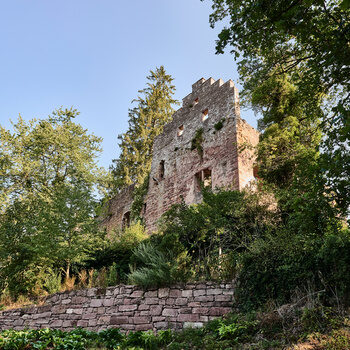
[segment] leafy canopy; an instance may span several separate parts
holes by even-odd
[[[0,281],[16,291],[26,292],[32,288],[38,275],[35,271],[40,268],[44,270],[54,266],[58,267],[65,266],[68,276],[71,263],[81,261],[86,258],[87,251],[95,244],[97,239],[94,216],[95,215],[97,187],[102,184],[105,177],[104,171],[97,166],[96,158],[101,151],[101,138],[89,134],[81,125],[74,123],[73,119],[79,114],[75,109],[59,109],[46,119],[32,120],[26,123],[20,116],[14,125],[12,131],[0,126],[0,162],[2,166],[0,172]]]

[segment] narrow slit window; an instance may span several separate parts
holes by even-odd
[[[198,104],[199,100],[199,98],[196,98],[194,101],[193,106],[194,104],[194,106]]]
[[[159,166],[158,176],[160,180],[163,179],[164,179],[165,171],[165,161],[163,160],[161,160]]]
[[[212,173],[210,169],[204,169],[203,172],[203,186],[206,188],[211,188],[212,186]]]
[[[124,229],[130,226],[130,220],[131,214],[129,210],[128,212],[124,213],[122,220],[122,229]]]
[[[208,109],[204,109],[206,110],[202,111],[202,120],[203,122],[208,119],[209,115],[208,114]]]
[[[178,134],[177,132],[178,137],[183,135],[184,130],[184,126],[182,124],[178,129]]]

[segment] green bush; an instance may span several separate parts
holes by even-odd
[[[170,252],[166,254],[159,250],[156,245],[155,245],[150,242],[139,244],[137,248],[133,252],[136,258],[144,265],[133,271],[129,275],[129,282],[144,287],[142,288],[159,287],[173,284],[180,281],[179,266],[173,254]]]
[[[196,279],[210,279],[215,280],[232,279],[236,272],[236,263],[230,265],[239,252],[245,251],[255,239],[266,236],[268,232],[273,232],[277,224],[278,217],[273,210],[268,210],[270,202],[258,194],[245,191],[218,190],[213,192],[203,188],[203,203],[188,206],[184,202],[172,206],[170,210],[165,213],[161,219],[160,230],[163,234],[160,238],[166,240],[171,236],[173,242],[177,242],[175,249],[181,249],[186,252],[191,260],[191,266]],[[233,258],[228,260],[228,256]]]
[[[103,247],[93,252],[88,260],[82,265],[76,267],[77,271],[84,269],[89,270],[91,269],[100,270],[104,268],[109,270],[107,278],[108,285],[114,285],[120,283],[126,283],[128,274],[130,273],[130,267],[135,263],[133,253],[134,248],[141,242],[147,238],[144,226],[139,222],[133,223],[123,231],[115,231],[106,241]]]
[[[287,303],[291,301],[294,292],[298,289],[305,293],[311,284],[315,292],[324,291],[322,295],[323,301],[331,302],[339,299],[346,304],[349,302],[350,278],[348,271],[350,271],[350,231],[344,231],[337,234],[322,236],[294,236],[285,232],[263,239],[258,240],[252,244],[248,250],[241,254],[240,261],[241,269],[239,275],[239,285],[237,293],[241,305],[250,308],[261,306],[269,300],[274,300],[280,303]]]

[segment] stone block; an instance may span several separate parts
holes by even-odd
[[[195,322],[199,321],[199,314],[181,314],[177,316],[177,321],[182,322]]]
[[[151,304],[149,305],[154,304],[158,304],[158,298],[145,298],[143,302],[145,303],[143,304]]]
[[[183,327],[186,328],[201,328],[203,327],[203,323],[201,322],[184,322]]]
[[[214,300],[218,302],[228,302],[232,301],[232,296],[230,295],[215,295]]]
[[[150,308],[150,305],[146,304],[141,304],[138,306],[138,310],[142,311],[147,310],[151,309]]]
[[[141,324],[135,325],[135,331],[144,331],[151,330],[153,328],[152,324],[147,323],[145,324]]]
[[[204,289],[200,289],[198,290],[194,290],[193,292],[193,296],[195,297],[207,295],[206,294],[207,291]]]
[[[160,288],[158,291],[158,298],[166,298],[170,295],[169,294],[170,289],[168,288]]]
[[[62,306],[63,305],[69,304],[73,301],[70,299],[65,299],[61,301]]]
[[[153,324],[154,328],[155,328],[159,330],[163,330],[168,328],[168,322],[156,322]]]
[[[108,325],[110,323],[111,317],[112,316],[108,316],[107,315],[103,316],[99,317],[99,318],[97,322],[98,325]]]
[[[101,307],[102,305],[102,300],[100,299],[92,299],[90,303],[90,306],[93,307]]]
[[[50,322],[50,327],[54,328],[58,328],[63,326],[63,320],[54,320]]]
[[[156,316],[152,317],[152,322],[158,322],[165,321],[166,319],[166,317],[160,316]]]
[[[175,300],[177,299],[174,298],[169,298],[165,300],[165,304],[168,305],[174,305],[175,304]]]
[[[158,305],[153,305],[150,307],[149,314],[152,316],[158,316],[162,314],[163,307]]]
[[[135,292],[134,290],[130,296],[132,298],[139,298],[143,297],[144,293],[144,291],[140,290],[135,290]]]
[[[112,325],[116,325],[127,324],[129,323],[129,317],[119,316],[111,316],[110,320],[110,324]]]
[[[77,325],[77,327],[88,327],[89,323],[87,320],[78,320]]]
[[[197,314],[207,315],[209,312],[209,308],[204,307],[200,307],[198,308],[194,308],[192,309],[192,313]]]
[[[154,298],[158,297],[158,291],[156,290],[152,291],[149,291],[145,292],[144,296],[147,298]]]
[[[102,304],[104,305],[102,306],[108,307],[113,305],[114,304],[114,300],[110,298],[106,299],[104,299]]]
[[[207,291],[207,295],[216,295],[223,294],[223,290],[221,289],[208,289]]]
[[[138,324],[145,324],[150,323],[150,317],[142,316],[138,316],[140,317],[134,317],[132,321],[135,325]]]
[[[176,309],[165,308],[162,312],[162,315],[165,316],[177,316],[178,312],[178,310]]]
[[[181,298],[176,298],[175,303],[175,305],[182,306],[187,304],[188,303],[188,299],[186,298],[185,298],[179,297]]]
[[[120,305],[118,308],[118,310],[122,312],[127,311],[132,311],[137,310],[137,307],[139,306],[135,305]]]
[[[78,315],[82,315],[83,313],[83,309],[81,308],[76,308],[78,309],[73,309],[73,312],[71,313]]]
[[[104,307],[98,307],[97,312],[97,314],[105,314],[106,308]]]
[[[209,309],[209,315],[212,316],[222,316],[232,311],[232,309],[231,308],[223,307],[213,307]]]
[[[192,313],[192,308],[188,307],[190,308],[184,307],[186,308],[182,307],[179,309],[179,313],[183,314],[184,313],[189,314],[187,313]]]
[[[194,300],[196,302],[211,302],[215,299],[214,298],[213,296],[197,296],[199,297],[195,297]]]
[[[182,297],[188,298],[193,296],[193,291],[191,290],[182,290]]]
[[[44,318],[50,318],[51,316],[51,312],[42,312],[44,313],[39,313],[34,315],[33,317],[34,321],[35,319]]]
[[[169,296],[170,297],[175,297],[175,298],[183,296],[182,295],[182,291],[179,289],[170,289]]]

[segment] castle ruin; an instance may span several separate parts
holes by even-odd
[[[240,190],[254,180],[254,148],[257,144],[259,139],[259,132],[248,124],[240,115],[239,97],[237,88],[231,80],[227,81],[202,78],[192,85],[192,92],[184,98],[182,106],[174,113],[172,121],[165,125],[162,133],[155,139],[148,191],[145,197],[141,215],[144,219],[148,233],[156,229],[158,219],[174,204],[184,200],[186,204],[198,203],[202,200],[201,185],[214,189],[219,187]],[[122,191],[109,202],[108,214],[101,224],[109,231],[129,224],[132,199],[133,185]]]

